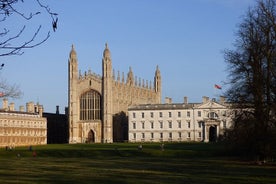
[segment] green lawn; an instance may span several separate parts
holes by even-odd
[[[0,183],[181,183],[185,184],[189,183],[193,184],[200,183],[212,184],[216,183],[247,184],[276,183],[276,168],[275,164],[259,165],[250,162],[240,161],[234,158],[226,157],[222,150],[222,146],[215,144],[193,143],[177,143],[165,144],[164,151],[160,150],[160,144],[143,144],[143,150],[138,150],[138,144],[120,143],[122,144],[93,144],[53,145],[39,146],[33,147],[38,156],[34,157],[27,147],[17,148],[12,151],[5,151],[4,147],[0,151]],[[20,157],[16,157],[19,152]]]

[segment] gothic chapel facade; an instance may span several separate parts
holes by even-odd
[[[69,55],[68,68],[68,75],[69,84],[68,89],[69,125],[69,143],[99,142],[108,143],[119,140],[122,141],[122,126],[116,126],[121,124],[121,120],[127,127],[127,120],[123,121],[124,118],[119,118],[121,113],[127,115],[128,106],[142,104],[156,104],[161,103],[161,76],[158,65],[155,72],[154,83],[153,85],[147,81],[135,78],[131,68],[130,68],[125,81],[123,72],[121,78],[119,71],[116,77],[112,65],[112,61],[110,51],[107,44],[106,45],[103,53],[102,64],[102,75],[100,75],[93,73],[89,70],[82,75],[78,70],[78,62],[76,52],[73,45]]]

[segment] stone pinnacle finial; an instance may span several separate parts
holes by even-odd
[[[105,57],[109,57],[110,59],[110,52],[108,46],[107,42],[106,44],[105,42],[105,47],[103,55]]]
[[[74,44],[72,44],[70,54],[70,58],[76,58],[76,53],[75,49]]]

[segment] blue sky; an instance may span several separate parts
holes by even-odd
[[[38,102],[43,105],[46,112],[55,112],[55,106],[59,105],[63,113],[68,100],[67,94],[68,84],[68,57],[73,43],[78,56],[79,68],[83,73],[89,69],[96,73],[101,74],[101,64],[102,54],[107,41],[112,55],[113,68],[117,71],[124,72],[125,77],[131,65],[134,75],[153,82],[154,72],[158,64],[160,69],[162,78],[162,102],[166,96],[173,98],[173,102],[182,103],[184,95],[188,97],[189,102],[201,102],[202,96],[218,97],[222,91],[214,90],[214,84],[222,85],[227,76],[226,67],[223,56],[223,50],[233,48],[237,26],[250,6],[254,5],[255,0],[85,0],[81,1],[65,0],[48,0],[47,3],[51,9],[59,14],[58,30],[51,34],[50,39],[41,46],[28,50],[21,56],[3,57],[1,62],[5,64],[5,68],[0,72],[0,76],[7,79],[8,83],[15,83],[19,85],[24,94],[21,99],[11,99],[17,108],[29,101]],[[35,18],[26,31],[26,37],[41,21],[45,30],[50,28],[51,20],[43,15]],[[14,29],[18,29],[21,22],[14,18],[10,26]],[[28,8],[33,7],[32,3]]]

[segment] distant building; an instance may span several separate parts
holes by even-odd
[[[43,117],[47,118],[47,144],[59,144],[68,143],[69,134],[68,121],[68,115],[67,110],[65,110],[65,114],[61,114],[59,110],[59,106],[56,106],[56,113],[43,113]]]
[[[203,97],[202,103],[188,103],[187,97],[184,97],[184,103],[172,103],[171,98],[166,98],[165,104],[158,104],[136,105],[128,107],[129,121],[129,142],[152,142],[175,141],[200,141],[209,142],[216,141],[218,137],[224,133],[226,129],[231,127],[230,109],[228,104],[222,96],[219,102],[216,101],[207,97]]]
[[[33,102],[26,103],[26,111],[24,111],[24,106],[20,106],[19,112],[14,109],[14,103],[10,103],[8,106],[8,100],[3,98],[3,106],[0,110],[0,146],[3,147],[8,146],[8,147],[28,145],[38,145],[47,144],[47,119],[42,117],[43,110],[43,106],[38,104],[34,104]]]
[[[153,83],[139,79],[134,75],[131,68],[129,70],[126,77],[118,72],[117,76],[115,76],[115,72],[112,66],[111,53],[106,43],[106,45],[103,53],[102,64],[102,74],[100,75],[94,73],[90,70],[83,73],[79,73],[77,55],[73,45],[69,57],[68,67],[69,74],[68,78],[69,82],[68,96],[69,118],[69,143],[99,142],[110,143],[114,141],[120,141],[127,140],[127,110],[130,105],[150,103],[161,103],[161,76],[158,65],[156,69]]]

